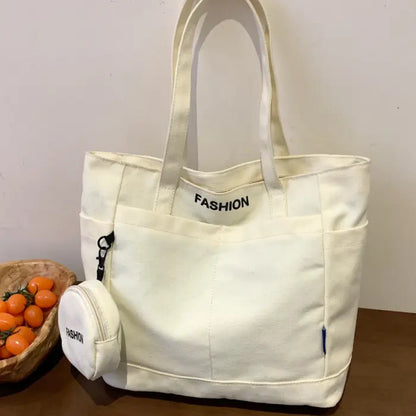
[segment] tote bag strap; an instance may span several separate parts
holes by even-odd
[[[178,52],[178,58],[176,67],[169,130],[158,188],[156,194],[154,206],[154,211],[165,214],[171,214],[175,195],[179,182],[181,172],[185,164],[185,158],[190,109],[190,102],[192,83],[192,71],[195,33],[197,25],[204,12],[203,5],[209,0],[200,0],[192,10],[185,24]],[[260,104],[259,131],[260,157],[263,177],[270,203],[271,215],[282,215],[284,203],[284,190],[276,172],[270,128],[272,91],[270,65],[266,39],[261,22],[251,0],[244,0],[249,7],[255,19],[257,29],[260,42],[262,72],[262,95]]]
[[[266,15],[262,6],[258,0],[250,0],[256,10],[263,28],[266,37],[270,68],[272,87],[271,127],[273,148],[275,156],[285,156],[289,155],[289,151],[287,143],[285,139],[281,122],[279,115],[278,103],[277,84],[274,71],[271,53],[270,36],[270,30]],[[187,19],[195,6],[198,0],[185,0],[177,25],[174,39],[172,60],[173,80],[174,81],[176,65],[178,57],[179,46]]]

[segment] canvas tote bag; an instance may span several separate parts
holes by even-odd
[[[358,156],[332,155],[301,155],[289,156],[278,116],[275,86],[269,43],[270,37],[266,16],[258,0],[245,0],[258,28],[263,79],[260,107],[258,142],[261,159],[213,172],[203,172],[187,168],[185,158],[190,107],[193,47],[197,24],[204,12],[207,0],[187,1],[178,24],[173,99],[168,139],[163,159],[119,153],[89,152],[85,158],[81,215],[82,258],[87,279],[101,279],[119,308],[122,331],[121,363],[117,369],[103,376],[106,383],[122,389],[164,392],[197,397],[238,399],[259,402],[330,407],[337,403],[342,394],[351,358],[359,294],[362,255],[366,238],[369,179],[369,159]]]

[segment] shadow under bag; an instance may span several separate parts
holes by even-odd
[[[245,0],[258,28],[263,78],[258,136],[261,159],[213,172],[203,172],[186,168],[185,154],[191,99],[193,46],[197,24],[204,13],[205,0],[197,2],[187,0],[177,28],[174,86],[169,133],[163,160],[151,157],[116,153],[88,152],[85,159],[81,216],[82,256],[87,281],[100,277],[118,307],[121,325],[121,351],[119,367],[103,375],[106,383],[121,389],[164,392],[197,397],[235,399],[259,402],[333,407],[341,398],[351,358],[359,294],[362,256],[366,238],[369,183],[369,159],[358,156],[334,155],[289,155],[277,111],[277,97],[270,51],[270,32],[264,11],[258,0]],[[97,259],[97,240],[104,236],[112,236],[111,242]]]

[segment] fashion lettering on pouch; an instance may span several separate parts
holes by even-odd
[[[67,336],[80,342],[81,343],[83,343],[83,336],[80,332],[72,330],[68,328],[66,328],[66,334]]]
[[[237,210],[244,207],[249,206],[249,197],[247,196],[236,199],[232,201],[223,202],[219,202],[214,200],[209,200],[196,193],[195,196],[194,202],[199,204],[211,210],[218,211],[228,211]]]

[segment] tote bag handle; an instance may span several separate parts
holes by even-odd
[[[190,109],[190,102],[192,83],[192,70],[195,32],[198,23],[204,12],[202,6],[207,0],[200,0],[189,15],[184,27],[178,51],[178,56],[175,74],[169,131],[158,188],[156,194],[154,206],[154,211],[165,214],[171,214],[174,200],[180,177],[181,172],[185,164],[185,158]],[[259,129],[261,166],[265,185],[268,193],[272,215],[280,215],[283,211],[284,190],[276,172],[271,135],[271,120],[272,92],[270,65],[266,37],[258,14],[251,0],[244,0],[249,7],[254,17],[260,41],[262,72],[262,95],[260,105]]]
[[[289,156],[289,151],[284,135],[279,113],[277,88],[277,84],[272,60],[270,40],[270,30],[266,15],[262,6],[258,0],[251,0],[251,2],[255,8],[261,22],[266,39],[270,66],[272,89],[271,127],[271,133],[274,155],[277,156]],[[178,57],[179,46],[187,19],[194,8],[197,1],[195,0],[185,0],[184,4],[177,23],[174,39],[172,61],[173,81],[174,81],[176,65]]]

